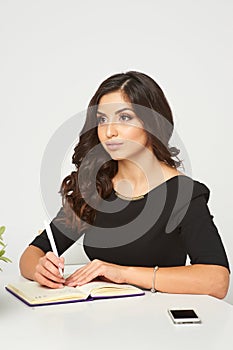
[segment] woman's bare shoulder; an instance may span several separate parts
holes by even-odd
[[[164,164],[161,164],[164,178],[165,182],[166,181],[176,176],[183,175],[185,174],[183,173],[177,169]]]

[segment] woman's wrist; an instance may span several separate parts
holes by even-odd
[[[130,268],[132,267],[128,266],[122,266],[121,264],[121,283],[129,284],[133,284],[129,282],[130,278],[129,279],[130,275]]]
[[[123,266],[123,271],[122,275],[123,283],[129,284],[133,284],[139,286],[139,287],[151,290],[153,281],[154,272],[154,268],[141,267],[127,266]],[[157,272],[156,275],[155,279],[157,279]],[[155,284],[156,286],[156,282],[155,280]]]

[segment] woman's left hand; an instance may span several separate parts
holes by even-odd
[[[77,270],[66,279],[65,284],[66,285],[74,287],[83,285],[99,277],[102,281],[103,280],[116,283],[125,283],[124,277],[124,272],[127,267],[109,263],[96,259]]]

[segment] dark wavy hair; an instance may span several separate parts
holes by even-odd
[[[173,131],[174,124],[171,110],[163,91],[153,79],[144,73],[133,71],[128,71],[130,72],[115,74],[103,81],[91,99],[87,109],[86,120],[80,135],[78,144],[75,146],[72,161],[76,168],[71,174],[64,178],[60,190],[67,224],[73,228],[78,228],[81,232],[90,224],[94,223],[99,201],[108,197],[113,190],[112,180],[118,170],[118,162],[110,158],[109,154],[103,148],[98,138],[97,131],[97,120],[96,115],[99,102],[102,96],[112,92],[119,91],[131,102],[137,116],[143,121],[144,127],[148,137],[148,142],[152,147],[154,153],[157,159],[174,168],[180,167],[181,163],[177,156],[179,152],[175,147],[169,147],[169,141]]]

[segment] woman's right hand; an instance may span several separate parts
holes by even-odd
[[[38,263],[36,266],[34,276],[34,280],[38,282],[40,284],[44,286],[55,289],[58,288],[63,288],[65,280],[62,275],[61,277],[59,270],[59,266],[63,271],[64,267],[64,258],[62,257],[57,257],[54,253],[50,251],[51,252],[47,252],[44,256],[39,258]]]

